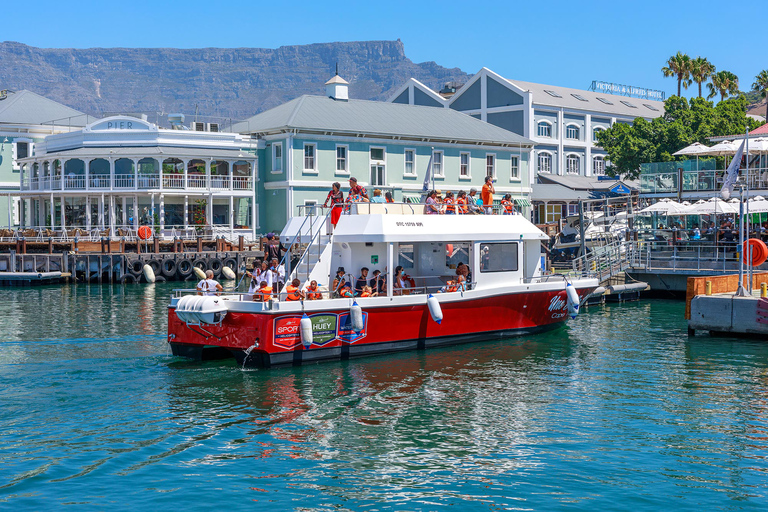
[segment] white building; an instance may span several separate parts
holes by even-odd
[[[257,155],[249,138],[233,133],[161,128],[142,119],[126,116],[115,116],[96,121],[77,131],[49,136],[37,144],[34,155],[19,160],[20,170],[21,223],[27,227],[61,230],[78,229],[120,236],[131,236],[140,225],[152,226],[165,237],[186,236],[199,232],[214,236],[221,235],[255,237],[259,226],[258,211],[256,207]]]

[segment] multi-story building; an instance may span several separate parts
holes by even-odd
[[[300,205],[322,204],[333,182],[340,182],[346,192],[349,177],[356,177],[372,196],[374,189],[391,192],[396,201],[419,201],[426,174],[431,165],[432,173],[429,186],[441,191],[480,188],[487,174],[496,178],[496,194],[511,193],[522,210],[528,211],[531,187],[530,154],[533,142],[525,137],[450,109],[440,109],[414,105],[349,99],[347,82],[337,75],[327,82],[325,96],[302,96],[235,125],[232,130],[259,139],[261,186],[260,203],[262,227],[268,230],[280,230]]]
[[[21,221],[21,204],[18,194],[20,183],[20,160],[34,155],[35,145],[42,142],[46,135],[67,132],[81,128],[95,119],[81,112],[27,90],[18,91],[0,90],[0,227],[9,227],[18,226]]]

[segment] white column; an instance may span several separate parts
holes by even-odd
[[[557,114],[557,127],[558,151],[557,160],[559,175],[565,175],[566,173],[565,169],[564,144],[563,142],[564,138],[564,113],[562,108],[559,108]]]
[[[234,237],[234,198],[230,193],[229,200],[229,221],[230,237]]]
[[[91,229],[91,211],[90,196],[86,196],[86,228],[89,232]]]
[[[123,195],[122,200],[122,212],[121,225],[123,226],[127,226],[127,197]]]
[[[164,174],[163,165],[163,161],[162,159],[158,159],[159,163],[159,187],[162,191],[163,187],[163,178]]]
[[[593,143],[592,138],[591,115],[586,113],[585,118],[585,129],[584,140],[586,145],[585,158],[586,159],[584,173],[582,173],[586,176],[592,176],[592,152],[591,154]]]
[[[387,288],[387,296],[392,297],[393,295],[393,281],[394,271],[393,266],[394,258],[393,243],[389,242],[387,250],[387,280],[386,284]]]
[[[206,189],[210,191],[212,186],[211,179],[211,160],[206,160],[205,163],[206,188]]]
[[[208,204],[206,210],[206,222],[209,226],[213,227],[213,219],[212,215],[213,205],[213,194],[209,192],[209,196]]]
[[[65,197],[63,194],[60,198],[61,203],[60,208],[61,206],[61,227],[63,231],[66,230],[66,221],[65,214],[66,210]]]
[[[103,231],[105,228],[104,210],[105,198],[103,193],[99,196],[98,211],[98,229]]]
[[[149,219],[150,224],[154,229],[154,224],[155,204],[155,195],[153,192],[151,195],[151,203]]]
[[[116,218],[115,220],[116,214],[115,212],[116,208],[116,198],[111,193],[109,196],[109,218],[110,238],[115,236]]]
[[[160,233],[162,234],[164,230],[165,226],[164,203],[164,194],[160,194],[159,213],[159,219]]]
[[[189,226],[189,217],[188,213],[189,201],[189,196],[185,194],[184,199],[184,225],[185,231]]]
[[[132,159],[134,167],[134,189],[138,188],[139,165],[139,160],[137,159]]]
[[[45,227],[50,227],[51,230],[55,229],[55,207],[54,196],[52,192],[51,191],[50,198],[50,210],[51,220],[50,225]]]
[[[90,186],[89,171],[90,164],[90,160],[86,158],[84,161],[85,177],[85,190],[89,190]],[[88,213],[89,217],[90,215],[90,210]]]
[[[138,230],[139,224],[139,215],[140,217],[138,195],[134,195],[133,200],[133,224],[134,230]]]

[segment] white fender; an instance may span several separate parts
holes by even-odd
[[[578,293],[574,286],[572,284],[568,283],[566,287],[567,302],[567,306],[568,312],[572,319],[575,319],[579,311],[579,307],[580,303]]]
[[[441,324],[443,317],[441,307],[438,300],[434,295],[430,294],[427,300],[427,304],[432,318],[436,323]]]
[[[146,263],[143,267],[143,274],[148,283],[155,283],[156,280],[154,272],[151,266],[147,264]]]
[[[305,348],[309,348],[313,342],[313,336],[312,323],[310,318],[305,314],[304,314],[300,321],[300,335],[301,341]]]
[[[184,296],[177,301],[176,309],[176,313],[178,317],[181,321],[187,323],[186,306],[192,296]]]
[[[363,316],[361,307],[357,303],[355,300],[350,309],[351,324],[354,332],[358,333],[362,331],[364,328]]]
[[[236,275],[234,271],[229,267],[227,266],[223,266],[222,269],[222,274],[226,279],[230,280],[234,280],[236,279]]]
[[[195,266],[196,267],[193,267],[194,274],[195,274],[197,278],[201,280],[206,279],[206,275],[204,271],[203,271],[199,268]]]

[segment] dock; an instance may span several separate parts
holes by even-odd
[[[692,337],[698,331],[706,331],[712,334],[725,334],[729,335],[767,338],[768,334],[768,272],[760,272],[752,275],[750,288],[749,277],[745,275],[744,287],[751,292],[744,296],[737,295],[739,280],[737,274],[689,278],[686,300],[686,318],[688,322],[688,332]]]

